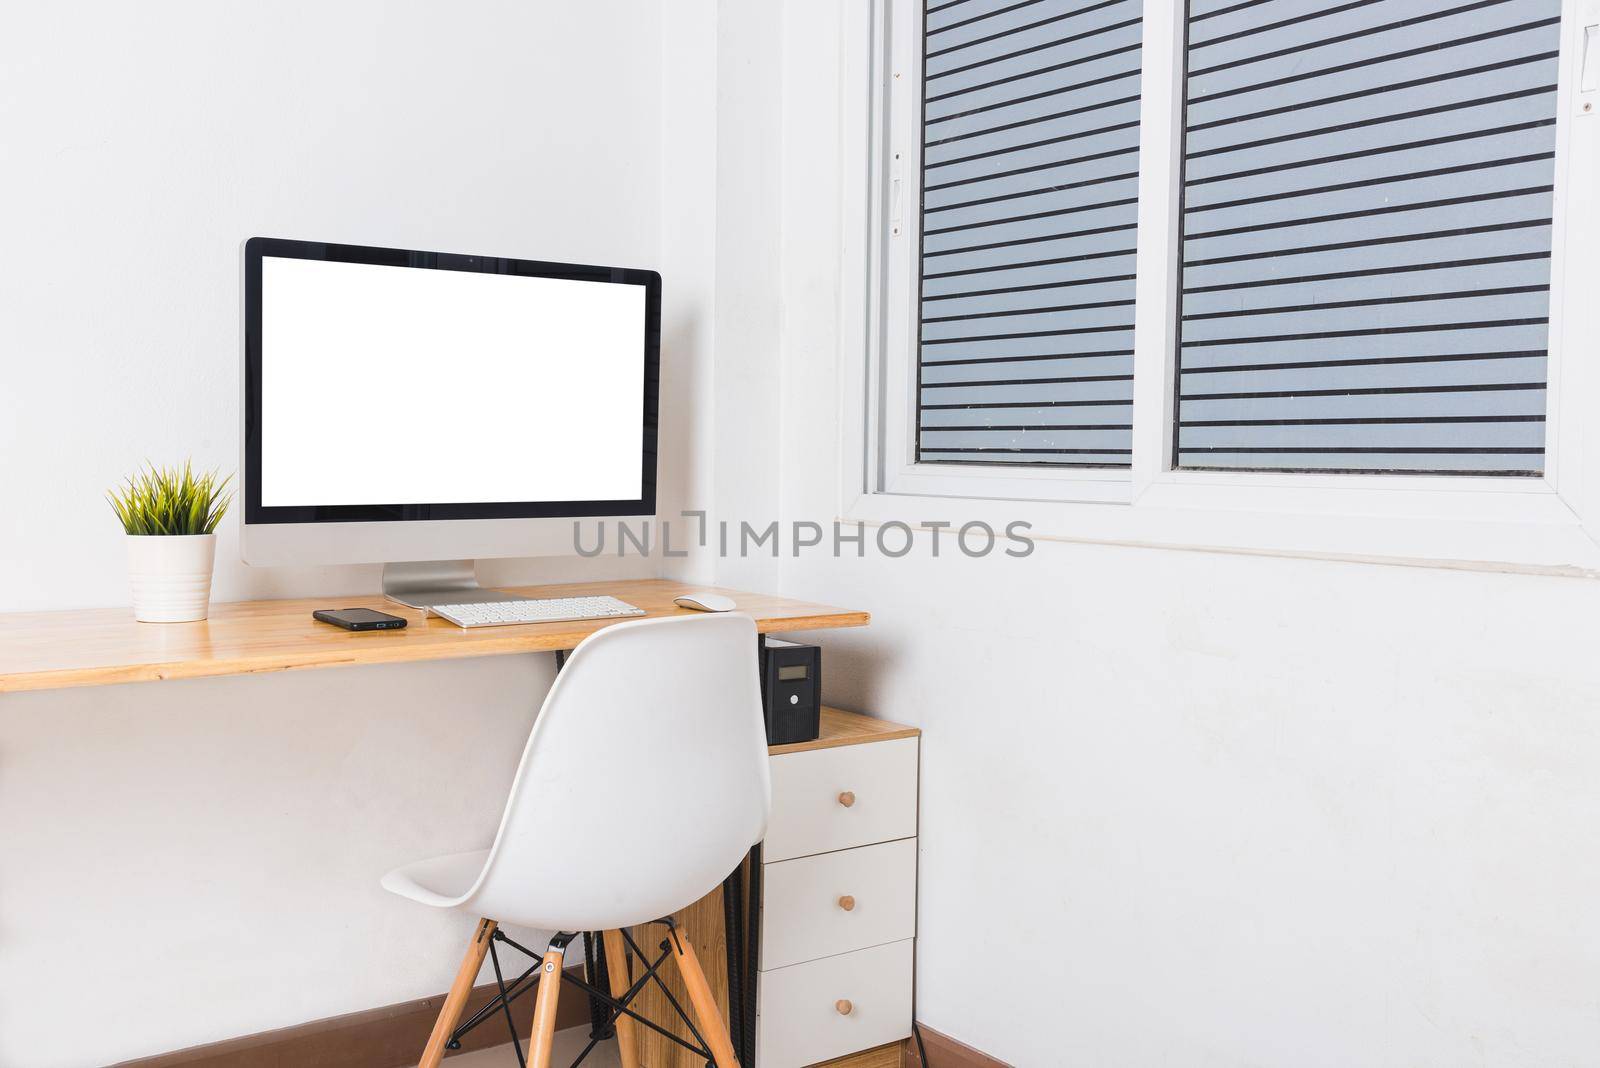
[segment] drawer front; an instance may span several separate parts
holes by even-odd
[[[913,937],[915,930],[916,839],[912,838],[764,865],[760,968],[772,969]]]
[[[756,1063],[762,1068],[796,1068],[903,1039],[911,1034],[914,939],[907,940],[759,973]],[[848,1015],[841,1011],[840,1001],[848,1001]]]
[[[763,860],[770,862],[915,836],[916,832],[918,739],[908,738],[785,754],[771,758],[772,810],[763,847]]]

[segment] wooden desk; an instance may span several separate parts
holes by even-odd
[[[571,649],[592,633],[621,619],[466,629],[372,595],[213,604],[208,621],[172,624],[138,623],[128,608],[0,615],[0,693],[174,679],[228,676],[346,665],[394,663]],[[863,626],[870,622],[868,613],[755,593],[717,589],[733,599],[763,634]],[[666,580],[636,580],[515,588],[514,592],[534,598],[610,594],[645,610],[649,619],[695,613],[673,605],[673,597],[705,586]],[[818,740],[771,748],[774,759],[917,738],[917,730],[827,708]],[[728,1015],[727,935],[721,888],[677,915],[696,943],[721,1010]],[[314,608],[365,606],[407,617],[409,627],[398,631],[349,632],[311,619]],[[829,1068],[900,1068],[903,1045],[898,1041],[828,1062]],[[651,1068],[700,1068],[679,1049],[644,1031],[640,1048]],[[640,999],[640,1011],[670,1027],[675,1014],[653,989]],[[668,968],[668,982],[681,1002],[687,996],[674,969]]]
[[[466,629],[372,595],[213,604],[209,620],[176,624],[136,623],[129,608],[0,615],[0,693],[157,680],[238,675],[331,666],[404,662],[571,649],[593,632],[621,619]],[[865,626],[869,614],[773,596],[718,588],[754,619],[761,633]],[[511,588],[531,598],[610,594],[647,611],[648,619],[694,613],[672,604],[676,595],[709,587],[661,579]],[[399,631],[348,632],[311,619],[313,609],[361,606],[407,617],[409,626]]]

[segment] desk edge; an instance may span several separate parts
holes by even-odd
[[[431,645],[420,652],[414,647],[373,645],[369,647],[336,648],[291,655],[279,652],[238,657],[124,664],[0,674],[0,694],[172,680],[250,675],[319,668],[462,659],[472,657],[566,650],[576,645],[549,635],[520,633],[489,636],[468,643]],[[870,623],[870,614],[863,611],[842,611],[825,615],[756,620],[757,630],[761,634],[860,627]]]

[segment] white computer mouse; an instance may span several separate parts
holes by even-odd
[[[734,610],[737,606],[735,601],[725,595],[704,591],[696,591],[675,597],[674,602],[678,606],[699,611],[714,612],[725,612]]]

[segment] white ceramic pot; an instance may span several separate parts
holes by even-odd
[[[183,622],[204,620],[207,616],[215,553],[216,534],[179,536],[126,535],[134,614],[137,620],[145,622]]]

